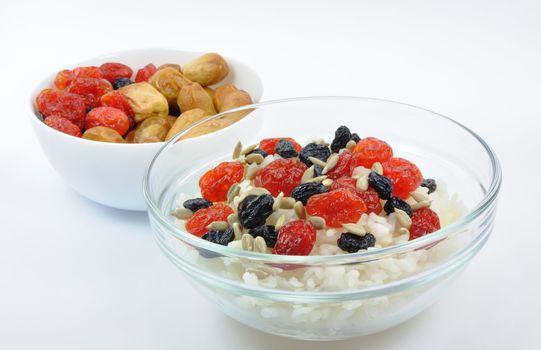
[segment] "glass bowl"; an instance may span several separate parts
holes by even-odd
[[[269,333],[298,339],[319,340],[342,339],[374,333],[396,325],[416,315],[433,303],[484,245],[492,231],[501,176],[500,166],[494,152],[480,137],[464,126],[444,116],[418,107],[385,100],[350,97],[312,97],[266,102],[240,108],[226,113],[250,113],[251,123],[247,128],[225,129],[196,139],[182,138],[190,129],[184,130],[161,149],[150,164],[144,179],[144,192],[151,224],[158,244],[167,257],[187,275],[195,287],[226,314],[247,325]],[[333,139],[334,129],[343,124],[362,137],[373,136],[385,140],[393,147],[395,155],[411,160],[418,165],[425,176],[438,180],[438,193],[453,205],[439,207],[443,228],[418,239],[379,249],[361,251],[353,254],[318,256],[282,256],[245,251],[207,242],[178,228],[170,213],[189,197],[199,196],[198,180],[202,173],[219,162],[229,159],[238,140],[247,146],[267,137],[292,137],[302,144],[311,138]],[[202,121],[201,125],[220,118],[221,114]]]

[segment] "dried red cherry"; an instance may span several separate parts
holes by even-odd
[[[81,131],[78,126],[77,126],[66,118],[61,117],[54,115],[45,118],[44,123],[50,127],[67,134],[78,137],[81,137]]]
[[[120,63],[113,62],[109,62],[101,65],[99,69],[103,78],[107,80],[112,84],[114,83],[116,78],[125,78],[130,79],[133,73],[132,69],[128,66]]]
[[[107,80],[98,78],[84,77],[76,77],[72,82],[67,89],[68,92],[76,94],[82,96],[85,100],[87,107],[92,108],[97,107],[99,104],[100,97],[106,93],[112,90],[112,86]]]
[[[294,220],[286,224],[279,230],[277,239],[273,250],[273,254],[286,255],[303,255],[301,256],[309,255],[316,241],[316,230],[311,222],[306,220]]]
[[[138,70],[135,78],[135,82],[137,83],[142,82],[146,82],[157,70],[156,66],[150,63]]]
[[[223,203],[217,203],[211,207],[198,210],[191,218],[187,220],[186,225],[186,230],[191,233],[199,237],[203,236],[207,231],[207,226],[211,223],[217,221],[227,221],[228,216],[233,213],[233,209],[225,204]]]
[[[255,179],[255,186],[266,188],[273,196],[277,196],[281,192],[283,192],[285,196],[290,196],[293,189],[301,183],[301,179],[304,172],[308,168],[297,158],[289,158],[285,159],[279,159],[272,162],[257,172]]]
[[[227,198],[227,194],[231,186],[242,181],[244,174],[244,166],[241,162],[222,162],[214,168],[206,172],[199,180],[199,188],[200,186],[202,196],[206,199],[214,202],[225,201]]]
[[[341,227],[342,224],[349,223],[356,223],[364,212],[366,212],[367,208],[364,202],[357,194],[355,190],[348,188],[341,188],[330,192],[312,196],[308,201],[306,207],[308,214],[315,216],[319,216],[325,219],[327,226],[332,227]]]
[[[342,188],[349,188],[356,191],[357,195],[363,200],[367,208],[366,211],[367,214],[371,213],[380,214],[383,209],[378,193],[373,189],[369,188],[365,191],[358,191],[356,188],[356,180],[350,177],[341,177],[340,179],[334,180],[330,187],[330,191]]]
[[[127,116],[122,110],[116,108],[110,107],[98,107],[91,110],[87,115],[85,119],[85,129],[89,129],[98,126],[102,126],[110,128],[116,131],[121,135],[124,135],[128,130],[130,126],[129,118]]]
[[[330,171],[326,175],[331,179],[337,179],[344,176],[351,176],[356,163],[355,161],[356,155],[347,150],[340,153],[338,161],[335,167]]]
[[[285,137],[281,138],[267,138],[260,141],[259,145],[259,149],[264,151],[270,154],[274,155],[276,152],[275,148],[278,141],[283,140],[290,141],[293,146],[294,150],[298,153],[301,151],[302,147],[293,139],[289,137]]]
[[[373,137],[368,137],[359,141],[353,151],[357,155],[356,160],[356,166],[362,166],[370,169],[375,162],[384,162],[391,158],[393,154],[392,148],[384,141]]]
[[[393,195],[402,199],[405,199],[409,197],[409,193],[415,190],[422,183],[423,177],[418,167],[409,161],[401,158],[392,158],[382,164],[383,168],[383,174],[391,180],[393,184]]]
[[[76,77],[80,76],[85,77],[98,78],[102,77],[101,73],[98,67],[92,66],[87,67],[78,67],[73,70],[63,70],[57,73],[54,82],[55,86],[59,89],[63,89],[67,88]]]
[[[36,101],[38,111],[46,117],[53,115],[64,118],[70,121],[82,130],[84,125],[84,121],[86,114],[86,106],[84,98],[78,95],[69,93],[65,91],[59,90],[45,89],[37,96]]]
[[[130,130],[134,127],[135,123],[134,116],[134,112],[130,105],[128,100],[121,92],[117,91],[111,91],[103,95],[100,99],[100,105],[103,106],[113,107],[121,110],[128,116],[130,124]]]
[[[413,212],[412,220],[412,224],[409,230],[410,234],[409,240],[412,240],[433,232],[440,229],[440,221],[438,215],[433,211],[429,208],[425,207]]]

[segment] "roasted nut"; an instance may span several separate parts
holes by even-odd
[[[228,110],[250,104],[254,103],[253,102],[250,96],[247,92],[238,89],[232,84],[227,84],[217,88],[215,92],[214,99],[214,104],[216,108],[220,113]],[[247,111],[235,112],[227,115],[232,119],[235,121],[238,121],[248,114],[251,110],[245,110]]]
[[[198,83],[203,86],[213,85],[223,80],[229,74],[229,69],[225,60],[219,55],[215,53],[207,53],[185,64],[183,71],[185,76],[192,81]]]
[[[160,70],[164,68],[169,67],[179,71],[180,72],[182,72],[181,66],[179,64],[169,63],[167,64],[163,64],[158,67],[157,70]]]
[[[157,71],[149,78],[148,82],[164,95],[168,102],[172,104],[176,103],[179,92],[183,86],[191,83],[180,71],[174,68],[166,67]]]
[[[169,140],[177,134],[184,129],[208,116],[208,115],[204,110],[197,108],[186,111],[181,114],[176,120],[167,134],[165,140]]]
[[[183,86],[180,91],[178,97],[177,102],[182,112],[190,110],[195,108],[199,108],[205,111],[209,115],[217,114],[216,113],[212,99],[208,93],[197,83],[192,83]]]
[[[202,124],[195,127],[187,132],[181,139],[183,139],[205,135],[224,128],[234,123],[236,121],[224,116],[212,119]]]
[[[135,134],[135,130],[131,130],[126,134],[125,139],[126,143],[134,143]]]
[[[204,87],[204,90],[208,93],[210,97],[214,100],[215,90],[209,87]]]
[[[168,124],[169,122],[170,127],[172,127],[176,121],[178,117],[173,116],[169,115],[167,118]]]
[[[167,100],[159,91],[150,84],[146,82],[141,82],[128,85],[121,88],[120,90],[126,97],[134,113],[134,118],[137,123],[151,117],[167,117],[169,109]]]
[[[121,135],[113,129],[107,127],[101,126],[97,126],[92,128],[88,129],[83,133],[82,137],[89,140],[99,141],[104,142],[121,143],[125,142]]]
[[[165,137],[170,128],[167,118],[159,117],[152,117],[144,120],[141,124],[137,126],[135,133],[134,141],[137,143],[141,143],[160,142],[165,140]]]

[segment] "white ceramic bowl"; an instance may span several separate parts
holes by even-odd
[[[31,93],[28,109],[28,114],[42,149],[54,168],[75,191],[96,202],[112,207],[128,210],[146,210],[142,192],[142,181],[145,170],[153,157],[164,143],[132,144],[124,144],[97,142],[71,136],[60,132],[45,125],[38,117],[35,107],[35,98],[40,91],[52,85],[56,72],[52,72],[48,77],[40,82]],[[70,67],[59,67],[58,70],[80,66],[99,65],[106,62],[119,62],[129,65],[134,71],[151,62],[157,66],[167,63],[177,63],[181,65],[205,53],[165,49],[139,49],[114,53],[80,62]],[[236,59],[225,57],[231,70],[228,77],[217,85],[232,83],[250,94],[255,103],[261,99],[263,87],[260,77],[250,68]],[[251,121],[249,116],[223,130],[201,137],[207,139],[211,142],[230,133],[231,129],[246,128]]]

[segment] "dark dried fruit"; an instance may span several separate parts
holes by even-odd
[[[278,233],[276,231],[274,226],[270,225],[264,225],[251,229],[248,233],[254,237],[261,237],[265,240],[267,247],[274,247],[276,243]]]
[[[115,90],[123,87],[134,83],[133,81],[128,78],[124,78],[120,77],[122,78],[116,78],[113,83],[113,87]]]
[[[309,167],[313,164],[308,158],[313,157],[321,160],[326,162],[331,154],[330,150],[327,146],[320,144],[310,143],[304,147],[301,151],[299,155],[299,159],[305,164]]]
[[[332,152],[337,153],[338,153],[340,149],[345,148],[347,143],[351,138],[351,133],[348,127],[344,126],[340,126],[335,132],[335,137],[332,142],[330,146]]]
[[[410,205],[409,204],[398,197],[392,197],[384,204],[384,209],[387,214],[394,212],[395,208],[402,210],[408,214],[408,216],[412,217],[413,213]]]
[[[291,142],[297,152],[300,152],[302,148],[300,144],[299,144],[293,139],[289,137],[282,137],[280,138],[267,138],[260,141],[259,145],[259,149],[260,149],[270,154],[274,155],[275,153],[275,147],[277,142],[281,140],[286,140]]]
[[[272,208],[274,201],[273,196],[265,194],[259,196],[253,195],[249,195],[240,202],[238,206],[238,214],[240,222],[244,227],[250,229],[263,225],[273,211]]]
[[[207,200],[203,198],[196,198],[187,200],[183,203],[183,207],[195,213],[199,210],[204,208],[208,208],[212,206],[212,202]]]
[[[307,183],[303,183],[294,188],[291,195],[296,201],[299,201],[306,205],[309,198],[315,195],[323,193],[328,192],[327,187],[320,183],[314,182]]]
[[[371,233],[367,233],[363,236],[359,236],[349,232],[346,232],[341,234],[340,238],[336,241],[339,248],[350,253],[355,253],[361,250],[365,250],[370,247],[374,247],[376,242],[375,237]]]
[[[437,186],[436,181],[433,179],[429,179],[429,178],[427,179],[423,179],[421,184],[420,185],[420,186],[428,188],[428,194],[430,194],[437,190]]]
[[[294,145],[289,141],[284,139],[281,139],[276,143],[275,148],[275,153],[279,155],[284,158],[292,158],[297,157],[298,153],[295,149]]]
[[[356,143],[358,143],[361,139],[357,133],[352,133],[351,136],[350,140],[352,140]]]
[[[204,234],[201,238],[210,242],[226,246],[229,243],[234,240],[234,233],[233,229],[229,227],[225,231],[211,230]]]
[[[390,179],[373,171],[371,171],[368,177],[369,182],[369,186],[373,188],[379,194],[380,198],[387,200],[391,198],[393,187],[393,185]]]
[[[268,156],[269,154],[263,150],[259,149],[260,148],[255,148],[255,149],[245,155],[254,154],[259,154],[264,157],[264,158]]]

